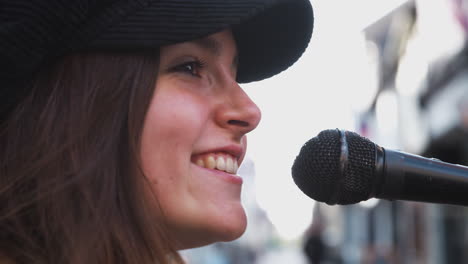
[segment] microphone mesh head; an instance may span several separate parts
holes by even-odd
[[[340,138],[340,133],[336,130],[326,130],[321,132],[315,137],[311,139],[303,145],[298,156],[296,158],[292,167],[292,173],[293,179],[297,186],[307,195],[313,199],[322,202],[329,202],[333,193],[333,188],[339,177],[340,171],[339,167],[340,163],[340,151],[341,147]]]
[[[339,203],[342,204],[346,204],[357,203],[369,199],[373,188],[373,184],[375,176],[374,175],[376,168],[376,145],[369,140],[353,132],[346,131],[346,135],[349,153],[348,158],[348,165],[344,175],[343,188]]]
[[[324,130],[316,137],[308,141],[302,148],[295,160],[292,169],[292,176],[297,186],[307,195],[313,199],[322,202],[330,204],[349,204],[356,203],[368,199],[372,190],[373,181],[373,177],[375,169],[375,144],[363,137],[355,133],[346,131],[346,140],[348,147],[347,161],[343,170],[340,169],[341,163],[340,159],[341,155],[341,135],[339,130]]]

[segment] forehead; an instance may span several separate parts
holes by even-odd
[[[223,49],[223,43],[217,39],[209,36],[209,37],[204,38],[195,40],[192,42],[197,45],[215,55],[218,56],[220,55]]]
[[[161,47],[161,51],[172,49],[170,48],[184,47],[188,45],[192,45],[205,51],[216,56],[220,56],[224,52],[232,52],[237,56],[237,50],[236,43],[232,34],[231,30],[223,30],[225,31],[218,32],[203,38],[193,40],[177,44],[170,45]]]

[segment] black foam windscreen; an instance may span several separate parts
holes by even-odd
[[[303,145],[298,156],[296,158],[292,167],[292,174],[295,184],[307,195],[316,200],[324,202],[329,201],[333,192],[334,185],[340,175],[339,165],[340,159],[340,152],[341,146],[339,133],[335,133],[335,131],[326,130],[321,132],[315,137],[311,139]]]
[[[359,202],[368,199],[372,188],[375,169],[376,149],[376,145],[367,139],[353,132],[345,131],[335,130],[324,130],[303,145],[292,167],[292,175],[295,183],[304,193],[313,199],[322,202],[330,204],[350,204]]]

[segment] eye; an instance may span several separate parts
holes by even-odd
[[[179,72],[187,74],[188,74],[192,75],[190,76],[201,77],[201,75],[200,73],[204,66],[204,64],[202,61],[198,60],[195,60],[191,61],[185,62],[174,67],[169,71],[174,72]]]

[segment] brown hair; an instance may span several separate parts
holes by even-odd
[[[52,67],[42,70],[31,84],[31,91],[0,126],[0,223],[0,251],[16,263],[79,264],[152,263],[183,262],[164,232],[164,222],[155,223],[154,202],[149,200],[147,195],[140,195],[145,188],[138,178],[143,176],[139,167],[139,142],[145,116],[155,86],[159,61],[159,52],[136,54],[80,54],[66,57]]]

